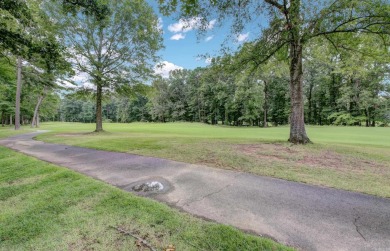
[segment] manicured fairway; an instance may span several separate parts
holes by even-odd
[[[283,142],[287,141],[289,133],[289,126],[284,126],[267,128],[214,126],[197,123],[136,123],[124,124],[110,123],[104,125],[104,129],[109,133],[118,133],[135,134],[147,136],[200,138],[204,138],[213,140],[217,139],[236,140],[265,141],[274,142],[278,141]],[[349,144],[390,147],[390,128],[377,127],[375,128],[357,127],[325,126],[307,126],[308,135],[314,143],[343,144]],[[72,123],[44,123],[41,128],[55,131],[56,132],[90,132],[94,130],[94,124]]]
[[[157,250],[164,250],[170,245],[174,245],[177,250],[292,250],[270,240],[249,235],[230,227],[207,222],[177,211],[163,204],[144,198],[138,197],[67,169],[55,166],[7,149],[0,146],[0,250],[132,250],[150,250],[145,247],[138,247],[134,238],[119,232],[116,228],[121,229],[145,240]]]
[[[287,141],[289,131],[288,127],[267,128],[214,126],[196,123],[168,123],[164,124],[152,123],[108,124],[104,125],[106,132],[98,134],[91,133],[94,129],[94,124],[69,123],[44,123],[41,128],[53,131],[37,137],[41,140],[106,150],[118,151],[165,158],[192,163],[204,164],[221,168],[238,170],[290,180],[360,192],[386,197],[390,197],[390,140],[390,128],[340,127],[334,127],[308,126],[308,133],[314,144],[302,146],[291,145]]]

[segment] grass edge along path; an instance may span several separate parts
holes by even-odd
[[[114,228],[127,232],[144,240],[157,250],[164,250],[170,245],[174,245],[177,250],[294,250],[270,240],[244,233],[232,227],[205,221],[194,217],[147,198],[139,197],[62,167],[56,166],[2,147],[0,149],[0,250],[149,250],[146,246],[132,237],[122,233]]]

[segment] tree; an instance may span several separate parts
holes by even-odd
[[[152,70],[151,63],[157,60],[155,52],[161,48],[161,32],[158,28],[158,19],[154,14],[152,8],[144,1],[132,1],[128,0],[122,1],[117,0],[111,1],[98,1],[102,6],[106,6],[108,10],[107,15],[98,17],[84,12],[85,11],[79,11],[73,15],[67,15],[61,14],[61,6],[53,4],[48,7],[52,18],[56,18],[63,31],[63,35],[69,50],[73,55],[75,66],[79,71],[87,73],[90,77],[96,89],[96,132],[103,131],[102,120],[102,98],[104,88],[108,93],[118,89],[122,90],[131,84],[135,84],[145,79],[152,74]]]
[[[152,96],[151,103],[152,101],[153,106],[151,112],[153,118],[161,122],[166,122],[169,117],[170,119],[170,109],[171,105],[169,88],[169,82],[165,79],[161,78],[158,78],[153,82],[153,86],[155,90],[155,92]]]
[[[31,73],[34,75],[33,80],[29,83],[36,86],[35,91],[38,95],[36,104],[34,110],[33,117],[31,121],[31,127],[38,127],[40,107],[47,95],[51,93],[54,89],[58,89],[57,80],[62,77],[72,73],[71,64],[65,59],[65,48],[59,41],[59,36],[58,26],[55,25],[47,14],[42,9],[41,0],[30,1],[29,6],[31,10],[31,15],[34,20],[35,26],[31,33],[33,36],[32,45],[28,52],[28,60],[29,64],[33,65]]]
[[[384,37],[390,35],[390,5],[387,0],[321,0],[313,1],[291,0],[272,0],[256,1],[252,0],[236,1],[225,0],[215,1],[171,0],[167,1],[159,0],[160,8],[164,14],[172,13],[179,7],[182,18],[200,17],[206,28],[208,20],[216,15],[222,20],[227,17],[233,18],[232,31],[236,33],[242,30],[247,23],[251,23],[262,14],[267,15],[270,19],[268,28],[263,30],[261,35],[257,40],[253,50],[243,62],[255,62],[260,64],[266,61],[278,51],[284,48],[288,47],[290,74],[290,97],[291,101],[290,126],[290,134],[289,141],[296,144],[304,144],[310,142],[305,130],[304,117],[303,76],[303,54],[305,45],[314,38],[321,36],[332,42],[333,35],[360,32]]]

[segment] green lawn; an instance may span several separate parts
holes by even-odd
[[[165,205],[145,198],[141,198],[67,169],[52,165],[10,150],[0,146],[0,250],[133,250],[149,250],[145,247],[138,248],[133,237],[122,234],[114,228],[120,228],[145,240],[157,250],[164,250],[170,245],[174,245],[177,250],[292,250],[270,240],[249,235],[230,227],[201,220],[180,212]],[[4,128],[0,135],[4,136]]]
[[[238,127],[214,126],[197,123],[134,123],[126,124],[114,123],[104,124],[104,129],[109,133],[122,133],[136,135],[140,136],[145,135],[151,137],[155,136],[166,137],[176,137],[206,139],[225,139],[243,141],[243,140],[258,141],[283,142],[287,141],[289,134],[289,127],[286,126],[266,128],[266,129],[255,127]],[[373,128],[359,127],[316,126],[307,126],[308,135],[314,143],[347,144],[349,145],[354,144],[368,146],[390,147],[390,128],[377,127]],[[90,132],[94,130],[95,125],[86,123],[44,123],[40,129],[45,129],[52,130],[56,133],[61,132]]]
[[[0,139],[3,138],[13,136],[19,134],[28,133],[36,131],[36,129],[33,129],[29,127],[25,126],[21,127],[21,129],[16,131],[12,125],[12,127],[8,126],[1,127],[0,125]]]
[[[232,169],[290,180],[360,192],[385,197],[390,197],[390,144],[390,128],[383,128],[312,126],[307,127],[308,133],[314,144],[299,146],[292,145],[287,142],[289,127],[266,128],[214,126],[196,123],[168,123],[164,124],[152,123],[112,124],[104,124],[105,133],[91,133],[94,129],[94,124],[70,123],[44,123],[41,128],[53,131],[37,137],[41,140],[106,150],[118,151],[159,157],[193,163],[204,164],[221,168]]]

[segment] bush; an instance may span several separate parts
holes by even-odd
[[[353,117],[350,113],[342,112],[338,112],[336,113],[332,113],[332,114],[328,116],[328,118],[334,126],[335,125],[345,125],[343,126],[350,125],[360,125],[361,123],[366,121],[366,116],[359,116]]]

